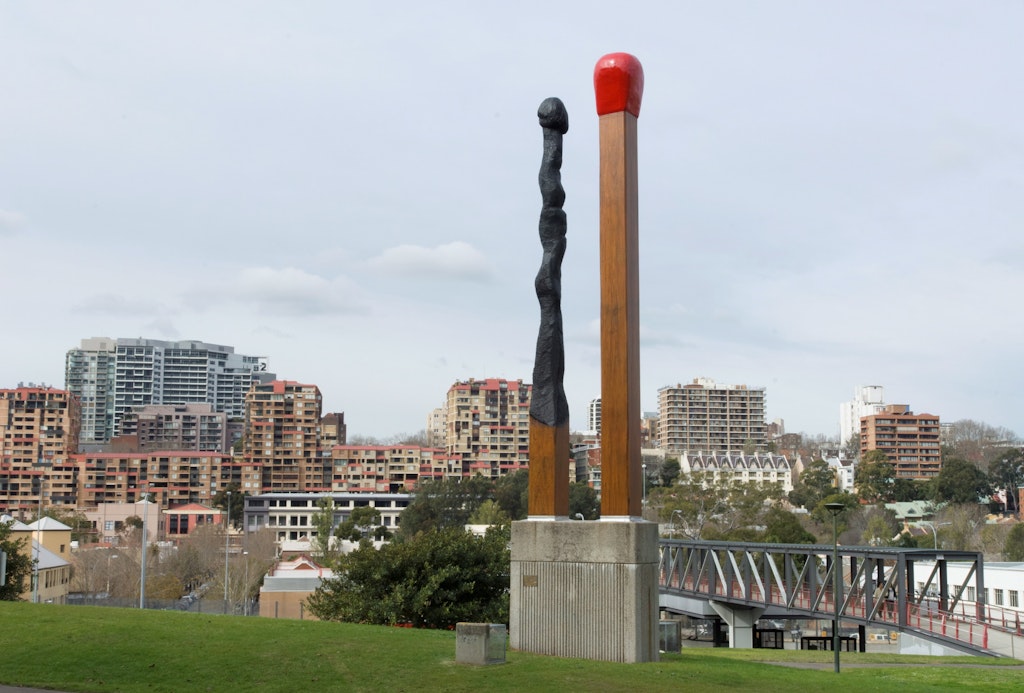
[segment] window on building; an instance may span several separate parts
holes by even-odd
[[[976,588],[972,586],[968,586],[966,592],[966,597],[968,601],[976,601]]]
[[[1000,589],[994,589],[994,596],[996,605],[1004,605],[1004,590]]]
[[[1019,607],[1018,596],[1018,590],[1009,590],[1008,593],[1009,602],[1009,606],[1015,608]]]

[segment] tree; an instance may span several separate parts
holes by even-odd
[[[861,534],[860,544],[873,546],[891,546],[897,541],[901,528],[893,511],[883,507],[873,506],[865,509],[862,513],[865,527]]]
[[[762,540],[767,543],[786,544],[812,544],[817,542],[815,535],[806,530],[795,515],[790,512],[777,507],[773,507],[767,511],[765,518],[765,530]]]
[[[1017,523],[1011,529],[1007,535],[1003,550],[1003,560],[1017,562],[1024,561],[1024,523]]]
[[[582,515],[585,520],[595,520],[600,518],[600,501],[595,490],[586,483],[576,482],[570,482],[569,487],[569,518],[575,518],[577,514]]]
[[[305,602],[318,619],[386,625],[406,624],[422,628],[453,628],[459,621],[507,623],[510,560],[508,547],[509,531],[492,528],[482,538],[453,527],[420,532],[408,539],[385,544],[378,550],[368,543],[337,559],[334,564],[335,576],[326,580]]]
[[[942,468],[934,481],[934,501],[939,502],[948,502],[961,504],[968,503],[978,503],[982,497],[987,497],[991,492],[991,484],[986,474],[968,461],[958,458],[944,459]]]
[[[506,512],[493,500],[487,500],[479,506],[469,519],[469,524],[478,525],[505,525],[510,524],[511,520]]]
[[[928,482],[901,477],[897,477],[893,481],[891,492],[891,502],[906,502],[920,500],[926,500],[930,498],[932,494],[930,490],[930,486]]]
[[[976,504],[952,504],[945,507],[936,514],[933,521],[938,533],[939,546],[948,550],[969,551],[983,551],[982,532],[986,522],[986,511],[982,506]]]
[[[468,521],[471,514],[485,501],[493,497],[494,485],[490,480],[479,475],[468,478],[427,479],[419,481],[413,493],[413,497],[406,509],[402,512],[400,520],[400,535],[407,537],[433,529],[462,528]]]
[[[820,500],[826,496],[835,492],[836,488],[836,480],[834,472],[824,460],[819,458],[814,460],[804,468],[788,497],[791,504],[809,509],[815,507]]]
[[[335,512],[333,498],[326,496],[320,499],[317,504],[318,509],[311,518],[311,525],[315,535],[313,542],[316,556],[322,561],[327,561],[333,554],[333,548],[331,540],[335,530]]]
[[[1004,498],[1005,508],[1007,512],[1016,514],[1020,511],[1017,493],[1018,488],[1024,486],[1024,451],[1018,448],[1003,451],[989,466],[989,476],[994,487]]]
[[[528,512],[529,472],[525,468],[499,478],[495,484],[494,499],[504,512],[513,520],[522,520],[527,518]]]
[[[837,513],[837,530],[842,535],[851,523],[855,514],[861,508],[857,497],[851,494],[843,492],[830,495],[822,499],[810,512],[810,517],[824,529],[823,534],[827,534],[830,544],[833,519],[832,513],[825,505],[832,503],[840,503],[845,507]],[[845,543],[857,543],[857,537],[853,540]]]
[[[858,496],[869,503],[882,503],[891,501],[895,476],[895,468],[883,451],[873,450],[866,452],[855,470],[855,484]]]
[[[0,550],[7,554],[6,573],[6,583],[0,587],[0,601],[18,601],[25,590],[25,582],[31,575],[34,563],[26,547],[30,544],[26,538],[14,539],[10,522],[0,522]]]
[[[340,523],[334,533],[337,538],[354,542],[370,536],[375,536],[374,529],[380,527],[380,512],[377,508],[366,505],[355,507],[346,519]]]
[[[45,510],[42,514],[57,520],[71,529],[71,541],[78,541],[81,546],[96,540],[96,534],[91,522],[84,513],[76,509],[53,506]]]
[[[717,484],[713,474],[701,470],[680,477],[679,482],[671,487],[654,488],[648,496],[649,505],[657,510],[660,520],[673,525],[675,532],[688,539],[700,539],[709,525],[727,509],[727,493],[724,487]]]
[[[211,501],[211,505],[222,510],[228,509],[228,498],[227,493],[231,494],[230,499],[229,520],[232,526],[239,527],[243,521],[244,511],[244,498],[250,495],[248,492],[241,493],[238,483],[231,483],[226,486],[215,494]]]
[[[982,469],[989,468],[989,463],[1008,448],[1013,446],[1019,441],[1013,432],[1005,428],[991,426],[982,422],[966,419],[951,423],[944,436],[952,455],[967,461]]]
[[[661,465],[659,473],[659,477],[660,485],[665,486],[672,486],[678,478],[680,473],[680,465],[678,457],[674,456],[667,456]]]
[[[764,517],[773,501],[781,500],[781,485],[716,479],[714,473],[698,471],[681,476],[678,483],[670,487],[653,489],[648,495],[648,506],[656,511],[660,520],[673,526],[674,532],[690,539],[711,538],[740,540],[750,538],[750,531],[758,532],[752,528],[764,526]]]

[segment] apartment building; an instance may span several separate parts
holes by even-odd
[[[641,448],[644,449],[658,447],[658,438],[659,420],[657,412],[643,412],[640,424],[640,434]]]
[[[333,470],[331,487],[333,492],[404,493],[411,492],[420,479],[462,478],[463,463],[460,455],[450,455],[442,448],[397,445],[393,446],[335,446],[331,451]]]
[[[445,418],[446,414],[446,407],[439,407],[431,410],[427,417],[426,427],[425,429],[427,446],[434,448],[443,448],[446,444],[446,433],[447,427]]]
[[[599,436],[601,431],[601,399],[597,398],[592,400],[588,403],[587,430],[596,434]]]
[[[230,419],[244,417],[245,397],[252,383],[273,380],[273,374],[267,372],[267,361],[265,357],[236,354],[233,347],[196,341],[167,341],[137,338],[93,338],[82,340],[80,348],[68,350],[66,357],[66,388],[81,399],[85,426],[82,439],[89,444],[102,444],[122,433],[122,419],[128,413],[145,405],[207,403]]]
[[[529,416],[532,386],[521,381],[492,378],[481,380],[471,379],[454,383],[448,390],[445,419],[447,426],[446,447],[448,454],[461,456],[464,461],[463,474],[471,475],[480,474],[486,477],[495,478],[528,466],[529,458]]]
[[[897,477],[924,480],[937,476],[942,467],[939,417],[931,414],[914,415],[907,405],[888,405],[883,412],[863,417],[860,423],[860,455],[872,450],[882,450],[894,466]]]
[[[79,482],[77,504],[80,509],[92,508],[109,503],[133,503],[142,499],[143,493],[149,493],[149,499],[163,507],[193,503],[209,504],[217,493],[233,483],[242,485],[241,463],[235,463],[231,455],[215,452],[181,451],[160,451],[144,453],[87,453],[72,456],[72,462],[76,465]],[[259,485],[251,487],[250,492],[259,492]]]
[[[317,386],[290,381],[275,381],[253,385],[246,398],[245,415],[245,432],[243,438],[243,455],[245,463],[262,467],[262,492],[306,492],[327,490],[331,482],[329,458],[322,458],[320,452],[320,430],[322,398]]]
[[[347,427],[345,423],[343,412],[325,414],[320,421],[320,445],[322,449],[328,451],[333,447],[337,445],[345,445],[347,440]]]
[[[876,385],[869,386],[858,386],[854,392],[854,397],[851,401],[840,404],[840,441],[842,445],[847,445],[850,441],[855,439],[859,440],[862,418],[883,412],[886,406],[884,402],[884,387]]]
[[[160,450],[229,452],[229,445],[227,413],[213,411],[212,404],[147,405],[125,414],[122,421],[120,438],[132,438],[136,451],[143,452]]]
[[[80,443],[85,446],[99,445],[107,442],[113,437],[114,407],[114,387],[116,368],[116,340],[105,338],[82,339],[79,349],[70,349],[66,354],[65,373],[65,388],[77,396],[81,404],[81,424]]]
[[[69,464],[69,454],[77,450],[80,421],[80,411],[77,397],[66,391],[46,386],[20,386],[16,388],[0,390],[0,512],[25,517],[36,514],[41,506],[73,504],[77,481],[74,467]]]
[[[659,389],[658,436],[658,447],[670,452],[685,452],[714,451],[719,452],[764,451],[767,441],[767,427],[765,421],[765,389],[749,387],[745,385],[721,385],[708,378],[697,378],[685,385],[666,386]]]

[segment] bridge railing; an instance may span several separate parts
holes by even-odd
[[[1008,630],[1021,628],[1017,615],[1001,614],[1000,621],[990,620],[996,614],[980,605],[960,599],[966,586],[958,584],[952,592],[946,581],[945,561],[970,562],[976,594],[984,594],[982,557],[979,553],[872,547],[838,547],[839,563],[834,565],[833,545],[788,545],[753,543],[662,540],[661,545],[660,579],[662,591],[768,608],[802,618],[832,619],[838,599],[840,619],[889,628],[915,630],[987,650],[990,628],[1002,626]],[[931,600],[917,596],[921,577],[928,591],[933,586],[942,599]],[[840,577],[839,595],[833,594],[836,571]]]

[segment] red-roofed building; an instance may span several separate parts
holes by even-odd
[[[531,401],[532,386],[520,380],[490,378],[482,380],[471,379],[454,383],[448,391],[445,416],[446,428],[446,450],[449,455],[462,457],[464,474],[470,475],[478,473],[486,477],[495,478],[529,465],[529,413]]]
[[[69,455],[77,451],[80,426],[80,407],[78,398],[66,391],[46,386],[29,385],[0,390],[0,513],[28,517],[37,513],[41,502],[43,507],[74,504],[76,488],[75,469],[69,462]]]
[[[199,527],[210,525],[222,525],[225,515],[224,511],[219,510],[196,503],[189,504],[176,506],[163,511],[165,532],[167,538],[172,539],[186,536]]]
[[[244,458],[247,464],[261,466],[263,471],[263,492],[312,492],[330,490],[331,478],[328,471],[330,459],[320,456],[320,430],[322,398],[318,387],[291,381],[276,380],[266,383],[254,384],[246,397],[245,431],[243,437]]]

